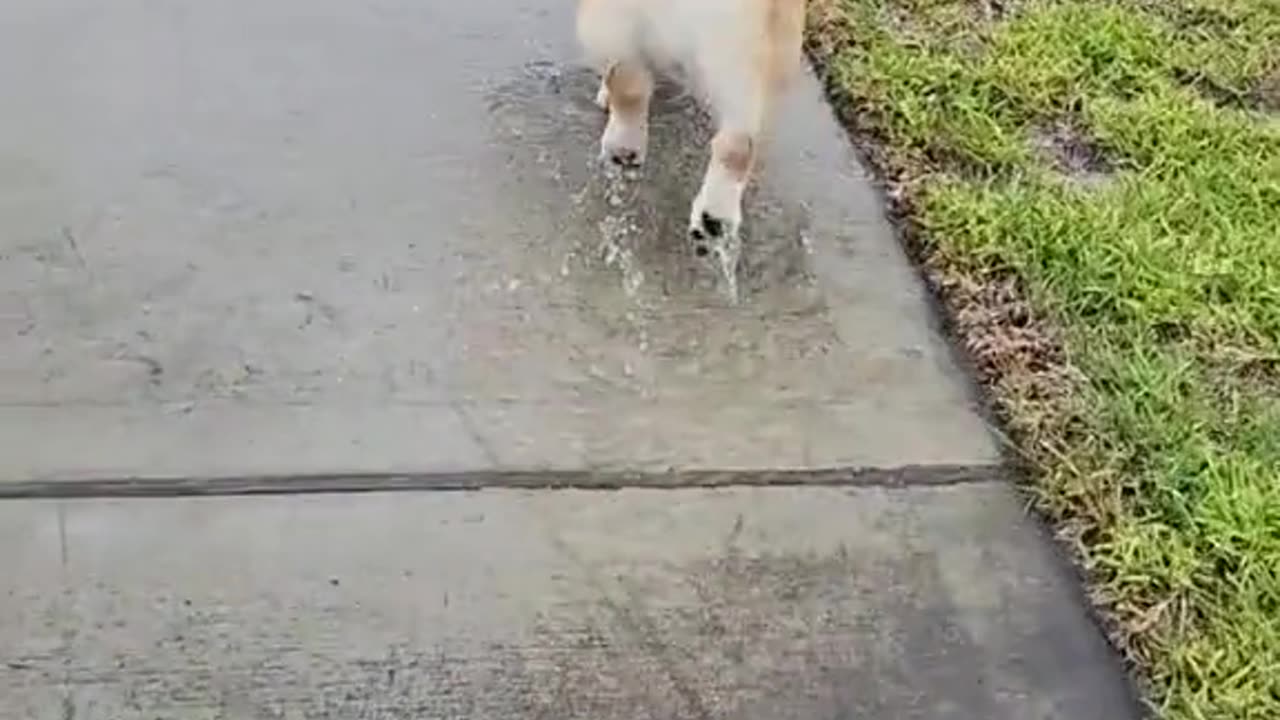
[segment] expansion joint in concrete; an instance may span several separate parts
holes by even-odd
[[[634,470],[503,470],[415,473],[324,474],[257,476],[49,479],[0,483],[0,499],[61,499],[311,494],[404,491],[461,491],[487,489],[555,490],[560,489],[615,490],[629,488],[676,490],[688,488],[745,487],[885,487],[942,486],[1004,481],[1006,469],[994,464],[973,465],[929,465],[888,468]]]

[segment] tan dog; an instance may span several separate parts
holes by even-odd
[[[579,0],[576,31],[589,59],[603,74],[596,102],[608,111],[608,121],[600,141],[602,157],[620,166],[638,166],[644,161],[648,137],[648,110],[654,86],[654,71],[680,70],[711,107],[717,127],[702,185],[692,204],[689,233],[696,240],[737,236],[742,216],[742,197],[754,167],[757,153],[774,104],[800,64],[806,0]]]

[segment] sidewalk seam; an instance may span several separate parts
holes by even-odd
[[[885,487],[890,488],[931,487],[1008,481],[1007,468],[998,464],[969,465],[918,465],[882,468],[636,470],[594,469],[580,470],[492,470],[416,473],[340,473],[257,476],[53,479],[0,482],[0,500],[197,497],[244,495],[285,495],[406,491],[465,491],[487,489],[517,489],[540,490],[575,489],[589,490],[718,488],[725,487]]]

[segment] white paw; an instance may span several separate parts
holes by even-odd
[[[601,138],[601,160],[623,168],[636,168],[643,164],[646,155],[648,135],[648,124],[645,120],[628,122],[616,113],[611,113]]]
[[[689,223],[689,236],[694,243],[695,253],[702,257],[708,254],[711,244],[738,238],[742,217],[741,202],[745,184],[730,178],[728,174],[713,168],[708,174],[692,205]]]

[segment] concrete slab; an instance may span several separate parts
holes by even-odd
[[[434,718],[753,719],[880,718],[946,720],[1116,720],[1136,716],[1116,661],[1075,600],[1072,584],[1003,482],[927,488],[658,490],[442,493],[92,502],[23,501],[0,504],[0,541],[7,569],[0,577],[0,719],[82,718]]]
[[[736,290],[685,246],[682,223],[704,161],[705,121],[691,104],[668,91],[658,104],[652,161],[641,183],[606,183],[588,165],[602,118],[590,103],[595,80],[575,64],[570,3],[552,0],[473,0],[432,4],[414,0],[9,0],[0,29],[0,228],[0,478],[11,480],[332,472],[420,472],[494,469],[819,467],[991,462],[994,446],[930,321],[921,289],[893,239],[864,175],[810,78],[791,99],[751,209]]]

